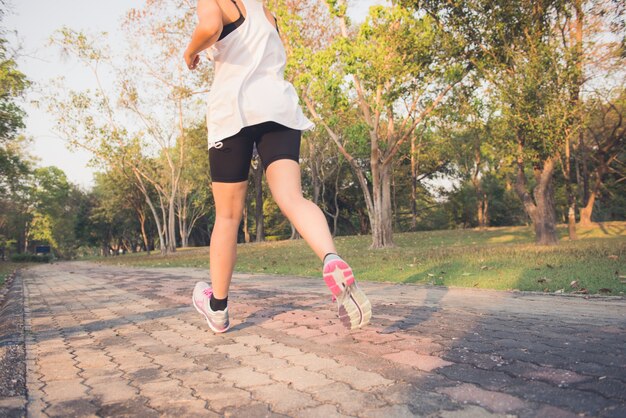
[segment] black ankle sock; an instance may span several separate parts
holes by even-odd
[[[223,299],[219,299],[215,298],[213,294],[212,294],[210,298],[210,307],[212,311],[222,311],[226,309],[228,300],[228,297],[227,297]]]

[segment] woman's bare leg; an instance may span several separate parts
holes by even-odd
[[[271,163],[266,170],[266,177],[273,197],[281,210],[320,259],[321,261],[327,253],[337,253],[325,218],[320,208],[312,202],[303,197],[301,187],[301,175],[299,163],[289,159],[281,159]]]
[[[243,212],[248,181],[234,183],[213,182],[212,187],[216,209],[216,219],[211,236],[210,251],[210,274],[213,293],[217,299],[223,299],[227,297],[236,258],[237,235]]]

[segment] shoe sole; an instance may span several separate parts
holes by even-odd
[[[333,260],[328,264],[324,270],[324,280],[331,291],[338,304],[338,314],[340,321],[346,328],[351,329],[359,328],[367,325],[370,321],[372,313],[371,303],[367,297],[358,287],[355,281],[353,272],[349,265],[342,260]]]
[[[196,305],[195,299],[192,295],[192,303],[194,307],[198,312],[204,316],[210,329],[214,332],[217,333],[223,333],[227,331],[230,327],[230,320],[228,325],[225,329],[221,330],[214,328],[214,327],[211,323],[207,315]]]

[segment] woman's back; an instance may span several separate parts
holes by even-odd
[[[261,1],[254,0],[238,0],[238,4],[245,18],[239,26],[212,46],[208,52],[215,63],[215,73],[212,87],[208,98],[207,121],[210,148],[219,141],[236,133],[243,127],[269,121],[273,121],[294,129],[305,130],[314,126],[304,115],[298,103],[298,97],[294,88],[290,83],[284,80],[284,71],[286,63],[286,54],[280,38],[274,25],[268,19]],[[228,19],[235,16],[227,15]]]

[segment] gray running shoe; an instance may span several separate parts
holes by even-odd
[[[205,282],[197,282],[193,291],[192,302],[197,311],[203,315],[212,331],[216,333],[222,333],[228,330],[230,325],[229,321],[228,308],[223,311],[215,311],[211,310],[209,302],[210,298],[213,293],[209,285]]]
[[[349,329],[353,329],[362,327],[368,324],[371,318],[372,312],[371,304],[368,298],[356,284],[352,270],[348,264],[342,259],[335,259],[330,261],[324,266],[323,275],[325,281],[338,305],[338,315],[342,324]]]

